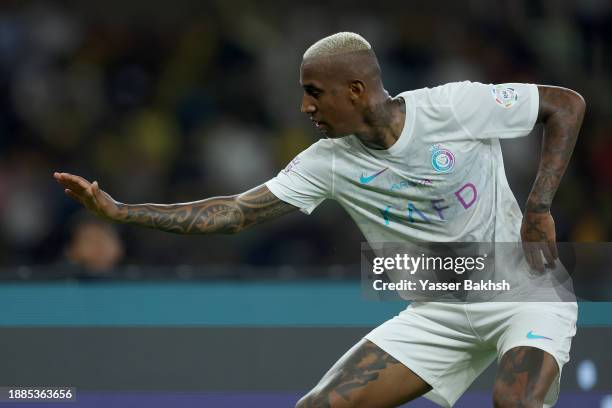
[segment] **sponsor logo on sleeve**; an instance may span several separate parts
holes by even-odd
[[[518,100],[519,96],[516,90],[513,88],[501,84],[499,85],[493,85],[491,91],[496,104],[504,108],[511,108]]]

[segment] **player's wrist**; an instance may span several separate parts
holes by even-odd
[[[525,211],[527,213],[541,214],[545,214],[550,213],[550,203],[535,202],[531,201],[528,200],[526,204]]]
[[[115,202],[116,211],[111,215],[108,216],[112,221],[120,223],[124,223],[127,222],[128,210],[129,205],[127,204],[121,203],[119,202]]]

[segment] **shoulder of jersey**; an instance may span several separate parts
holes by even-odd
[[[324,142],[324,144],[327,148],[331,149],[335,147],[337,149],[344,149],[349,148],[355,145],[358,141],[354,135],[350,135],[344,137],[332,139],[321,139],[320,142]]]
[[[453,93],[458,89],[470,84],[470,81],[465,81],[461,82],[452,82],[429,88],[429,87],[418,89],[412,92],[415,98],[415,103],[418,105],[425,105],[442,106],[451,104]]]
[[[308,148],[305,150],[314,152],[318,155],[331,155],[334,145],[335,140],[331,139],[320,139],[314,143]]]

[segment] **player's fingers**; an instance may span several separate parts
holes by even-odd
[[[85,189],[76,179],[62,175],[58,178],[55,179],[66,188],[67,188],[74,192],[81,192],[85,190]]]
[[[551,241],[553,242],[549,242],[548,245],[550,251],[552,255],[555,259],[558,259],[558,252],[557,245],[555,241]]]
[[[61,184],[65,184],[67,181],[64,175],[64,173],[55,172],[53,176],[56,181]]]
[[[532,258],[530,246],[530,243],[524,242],[523,243],[523,252],[526,260],[528,264],[531,268],[535,268]]]
[[[71,182],[65,182],[64,187],[68,190],[75,196],[79,198],[79,202],[89,208],[96,205],[95,200],[90,190],[91,189],[84,189],[80,184],[76,184]]]
[[[538,247],[537,243],[533,242],[524,243],[525,255],[527,261],[531,268],[542,273],[544,269],[541,256],[540,250]]]
[[[72,180],[73,180],[86,190],[90,188],[91,187],[91,183],[82,177],[74,175],[72,175]]]
[[[542,253],[539,245],[534,244],[532,247],[532,251],[531,251],[533,263],[536,270],[540,272],[544,272],[544,265],[542,257]]]
[[[85,205],[81,197],[69,189],[65,189],[64,191],[69,197],[83,205]]]
[[[59,181],[65,181],[69,179],[72,175],[68,173],[60,172],[54,172],[54,178]]]
[[[72,187],[78,187],[83,189],[86,190],[89,188],[90,184],[87,180],[82,177],[68,173],[60,173],[61,181],[62,179],[65,183],[69,183]]]
[[[553,256],[549,246],[548,243],[545,243],[540,246],[548,267],[553,268],[555,267],[555,257]]]

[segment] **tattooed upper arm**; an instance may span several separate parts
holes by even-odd
[[[242,215],[242,222],[239,230],[245,229],[253,225],[267,221],[297,210],[298,208],[281,200],[274,195],[265,185],[262,185],[236,196],[235,200],[237,207]]]

